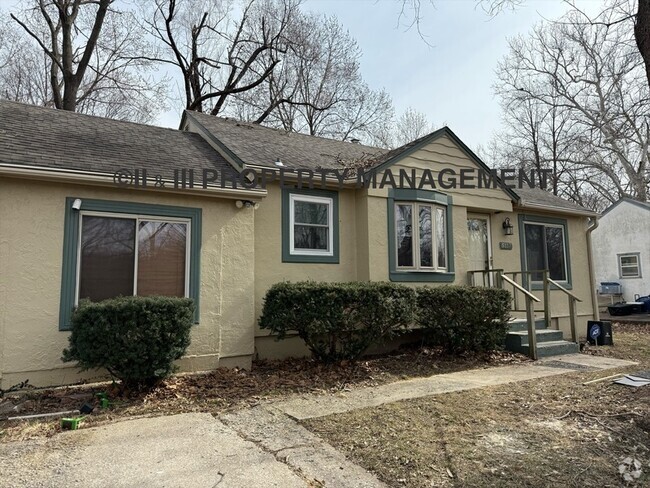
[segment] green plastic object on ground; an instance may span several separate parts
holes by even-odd
[[[61,428],[65,430],[77,430],[79,427],[84,417],[76,417],[72,418],[62,418],[61,421]]]

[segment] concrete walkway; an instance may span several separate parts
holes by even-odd
[[[313,418],[410,399],[452,392],[541,378],[573,372],[589,370],[603,370],[629,366],[636,364],[630,361],[580,354],[571,354],[546,358],[535,362],[523,363],[507,366],[470,370],[391,383],[372,388],[356,389],[344,394],[324,395],[320,396],[306,395],[275,404],[274,407],[295,419],[300,420]]]
[[[466,371],[398,382],[377,387],[357,389],[345,394],[296,396],[292,399],[244,410],[217,418],[199,413],[136,419],[60,434],[48,439],[0,444],[0,487],[96,487],[137,488],[151,486],[170,488],[177,487],[205,488],[222,487],[268,487],[385,488],[384,484],[373,475],[346,459],[344,455],[292,419],[307,419],[401,400],[546,377],[584,370],[596,371],[631,366],[634,362],[577,354],[508,366]]]

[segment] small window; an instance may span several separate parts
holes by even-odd
[[[290,232],[291,254],[296,255],[300,254],[333,256],[333,233],[332,224],[333,202],[332,198],[291,194],[290,199]]]
[[[542,270],[548,269],[550,278],[557,281],[568,281],[566,242],[564,226],[560,225],[543,224],[524,222],[524,229],[526,270],[531,271],[539,271],[541,272],[532,274],[532,281],[537,282],[543,281]]]
[[[77,296],[77,300],[84,299],[99,301],[112,297],[133,295],[144,296],[160,295],[165,296],[188,296],[189,270],[189,220],[172,220],[126,215],[111,215],[81,212],[81,216]]]
[[[282,262],[323,263],[339,263],[338,225],[338,193],[333,191],[298,189],[285,189],[283,193],[282,208]]]
[[[446,219],[446,212],[444,208],[428,203],[406,202],[396,202],[394,207],[395,217],[396,260],[398,269],[420,271],[447,271]]]
[[[640,258],[639,260],[640,254],[638,253],[634,253],[632,254],[622,254],[618,255],[619,267],[619,274],[620,278],[641,278]]]

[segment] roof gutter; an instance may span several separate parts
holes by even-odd
[[[591,219],[590,225],[587,230],[587,254],[590,282],[590,287],[592,298],[592,307],[594,320],[600,320],[600,313],[598,303],[598,298],[597,296],[595,272],[593,260],[593,251],[591,234],[599,225],[599,221],[597,215]]]
[[[527,208],[535,210],[540,210],[558,213],[591,217],[597,217],[600,215],[598,213],[585,209],[584,210],[576,209],[567,209],[550,205],[538,204],[532,203],[528,203],[522,200],[520,201],[518,206],[522,208]]]
[[[139,187],[132,185],[120,185],[115,182],[114,174],[98,172],[64,169],[56,169],[39,167],[16,164],[0,163],[0,175],[11,177],[49,181],[56,181],[78,183],[122,189],[147,190],[161,192],[196,195],[218,198],[234,199],[249,198],[255,201],[259,201],[267,195],[266,190],[262,190],[223,188],[217,185],[209,185],[190,188],[175,188],[173,180],[161,180],[164,184],[170,186],[160,187],[153,186]]]

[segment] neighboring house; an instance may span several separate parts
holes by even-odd
[[[578,305],[579,333],[596,312],[591,275],[588,227],[597,214],[540,190],[506,190],[499,188],[417,190],[385,188],[357,188],[354,177],[340,184],[335,176],[327,179],[327,189],[283,188],[277,180],[264,188],[231,188],[216,179],[206,187],[162,188],[149,182],[147,188],[117,185],[123,177],[161,174],[167,179],[176,171],[215,172],[287,168],[338,169],[362,162],[382,175],[386,169],[413,171],[419,181],[428,170],[437,175],[443,169],[488,168],[446,127],[393,151],[277,130],[186,111],[179,131],[0,101],[0,367],[2,388],[26,379],[38,386],[68,383],[93,376],[60,361],[61,351],[67,344],[71,312],[80,298],[101,299],[122,294],[160,294],[189,296],[197,302],[196,324],[187,356],[178,362],[182,370],[195,371],[221,367],[250,367],[252,357],[273,358],[305,354],[306,349],[298,338],[278,342],[256,326],[266,291],[273,284],[282,280],[393,281],[414,285],[467,284],[481,277],[485,267],[514,272],[549,268],[551,277],[583,300]],[[553,325],[566,332],[569,325],[568,301],[563,291],[552,289],[549,302]],[[522,281],[543,300],[541,275],[535,272]],[[503,226],[509,221],[513,229],[508,233]]]
[[[645,203],[627,198],[622,198],[603,212],[597,229],[593,232],[594,260],[595,271],[597,284],[604,282],[617,282],[621,284],[623,297],[627,301],[633,301],[636,295],[645,296],[650,295],[650,203]]]

